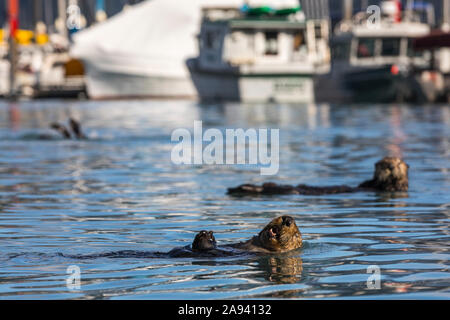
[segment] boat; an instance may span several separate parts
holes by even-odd
[[[0,96],[11,98],[66,97],[78,97],[84,93],[84,82],[82,72],[82,64],[69,56],[68,51],[70,43],[66,35],[64,23],[56,27],[58,32],[47,33],[47,25],[39,19],[39,10],[35,11],[37,23],[34,30],[30,30],[19,28],[19,0],[10,0],[8,4],[9,30],[0,29]],[[65,14],[60,16],[60,21],[65,21],[65,15],[66,5],[65,1],[58,1],[58,9]]]
[[[329,19],[316,19],[306,20],[300,6],[276,9],[269,6],[261,7],[249,7],[241,9],[212,7],[203,9],[201,30],[199,37],[199,56],[188,61],[189,70],[201,100],[224,100],[248,102],[315,102],[314,79],[317,74],[324,74],[328,72],[330,54],[328,45]]]
[[[370,14],[363,12],[357,14],[351,19],[344,20],[336,26],[331,42],[332,57],[330,74],[316,78],[315,89],[318,101],[343,103],[352,102],[369,102],[374,103],[431,101],[435,98],[435,88],[423,82],[421,78],[421,70],[427,69],[432,56],[427,52],[421,52],[414,50],[413,44],[415,39],[430,34],[430,24],[420,20],[413,10],[401,11],[398,1],[382,1],[380,20],[375,24],[370,18]]]
[[[429,35],[416,39],[414,43],[415,50],[420,51],[429,51],[433,56],[433,58],[428,69],[422,73],[423,80],[433,83],[437,93],[437,101],[447,102],[450,103],[450,26],[448,27],[431,31]]]
[[[151,98],[197,99],[197,92],[193,83],[186,63],[188,59],[198,55],[198,48],[196,42],[196,37],[200,30],[201,8],[212,4],[217,5],[226,5],[238,8],[244,4],[244,0],[191,0],[187,1],[171,0],[148,0],[129,6],[120,13],[101,23],[76,33],[73,38],[74,42],[71,51],[72,57],[79,59],[83,62],[85,69],[86,85],[89,98],[96,99]],[[299,0],[271,0],[275,3],[297,2]]]

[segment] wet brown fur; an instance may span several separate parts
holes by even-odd
[[[229,245],[231,247],[251,252],[271,253],[278,252],[276,253],[286,252],[300,248],[302,245],[302,236],[293,218],[289,216],[282,216],[274,219],[260,231],[258,235],[245,242]]]

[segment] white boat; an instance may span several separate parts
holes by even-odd
[[[276,10],[269,7],[250,8],[246,11],[220,8],[204,8],[203,19],[199,40],[200,52],[198,58],[189,61],[190,71],[200,97],[204,100],[234,100],[246,102],[315,102],[314,79],[317,74],[323,74],[329,72],[329,54],[328,41],[329,27],[328,20],[306,20],[299,6]]]
[[[0,31],[0,97],[5,96],[9,93],[10,89],[10,63],[7,59],[7,52],[8,50],[7,45],[5,41],[3,41],[3,33],[1,29]]]
[[[10,83],[9,79],[10,75],[10,62],[5,59],[0,59],[0,98],[1,96],[5,96],[9,93],[10,87]]]
[[[70,54],[84,62],[86,76],[86,84],[89,97],[95,99],[111,98],[148,97],[171,98],[198,98],[186,64],[187,59],[198,56],[198,49],[196,38],[200,30],[201,7],[211,5],[225,5],[237,8],[244,4],[245,0],[191,0],[187,1],[171,0],[149,0],[132,6],[102,23],[77,33],[74,37],[74,44]],[[270,1],[254,0],[258,3],[271,2],[278,4],[294,3],[298,5],[298,0],[280,0]]]

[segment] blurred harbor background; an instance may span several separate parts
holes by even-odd
[[[289,102],[336,102],[381,101],[440,102],[449,100],[450,93],[450,0],[413,1],[325,0],[316,1],[306,0],[196,0],[180,3],[174,0],[121,1],[117,0],[57,0],[47,1],[1,0],[0,8],[0,96],[28,98],[60,97],[101,99],[146,98],[186,98],[200,100],[272,101]],[[381,21],[378,26],[370,25],[372,5],[379,5]]]

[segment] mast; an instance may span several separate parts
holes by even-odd
[[[443,18],[442,29],[445,31],[450,32],[450,0],[443,0]]]
[[[348,21],[352,19],[353,13],[353,0],[343,0],[343,20]]]
[[[33,21],[35,29],[36,27],[42,20],[42,0],[34,0],[33,3]]]
[[[107,16],[105,10],[105,5],[104,0],[96,0],[96,14],[95,14],[97,23],[98,22],[101,22],[107,19]]]
[[[66,25],[67,17],[67,5],[66,0],[58,0],[58,21],[59,19],[58,32],[65,38],[67,38],[68,34]]]
[[[17,59],[17,52],[16,33],[18,29],[19,23],[19,0],[8,0],[8,12],[10,33],[9,36],[9,49],[10,71],[10,97],[14,98],[16,95],[16,81]]]

